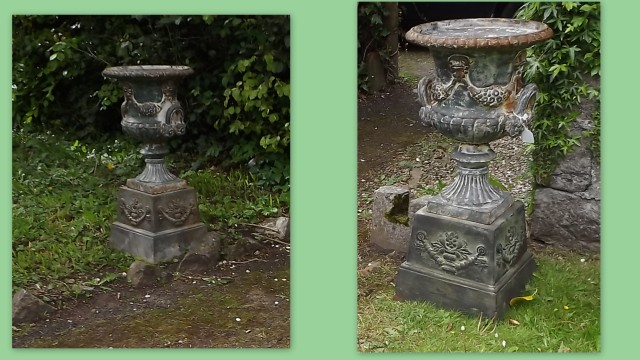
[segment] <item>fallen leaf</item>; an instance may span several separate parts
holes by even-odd
[[[453,323],[448,323],[447,327],[445,331],[447,331],[447,332],[452,330],[453,326]]]
[[[509,319],[508,322],[510,325],[514,325],[515,326],[520,325],[520,322],[514,319]]]
[[[510,305],[511,306],[512,306],[518,303],[526,301],[532,301],[537,293],[537,289],[536,289],[533,294],[525,296],[516,297],[511,299],[509,303]]]

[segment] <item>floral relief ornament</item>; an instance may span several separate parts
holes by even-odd
[[[143,207],[137,198],[135,198],[128,204],[125,199],[121,197],[120,202],[120,208],[121,210],[132,225],[137,225],[144,219],[149,219],[151,210],[149,206]]]
[[[499,266],[511,266],[520,251],[521,246],[523,242],[521,234],[517,233],[513,226],[507,230],[506,241],[504,245],[499,243],[497,247],[497,255],[496,259]]]
[[[194,202],[184,203],[177,200],[172,200],[166,208],[162,206],[159,207],[160,213],[160,219],[166,218],[167,219],[177,226],[184,224],[194,208]]]
[[[475,255],[469,250],[466,242],[453,232],[446,232],[440,235],[439,239],[435,241],[429,241],[426,232],[422,231],[418,231],[416,235],[416,247],[420,250],[423,257],[427,254],[439,265],[441,269],[455,275],[458,271],[471,265],[476,265],[484,270],[488,265],[486,258],[486,250],[483,245],[479,245],[476,249]]]

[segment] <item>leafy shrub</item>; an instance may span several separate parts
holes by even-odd
[[[542,21],[553,29],[554,35],[551,40],[528,49],[528,60],[524,75],[527,81],[537,84],[539,88],[538,100],[536,106],[536,117],[532,126],[536,138],[532,153],[533,159],[532,171],[538,183],[545,183],[548,176],[553,170],[559,160],[575,146],[580,144],[580,135],[570,134],[571,124],[579,114],[580,104],[588,99],[596,104],[596,110],[593,114],[594,125],[586,136],[590,141],[591,148],[596,157],[599,152],[600,120],[599,111],[599,81],[593,81],[600,76],[600,3],[558,2],[531,2],[520,8],[518,18]]]
[[[194,168],[210,163],[232,166],[243,165],[253,159],[263,182],[270,184],[287,184],[289,168],[289,16],[68,16],[13,16],[13,128],[70,133],[71,138],[94,140],[104,134],[119,133],[119,105],[123,98],[118,83],[104,80],[100,72],[108,66],[144,64],[171,64],[191,66],[196,73],[182,83],[178,94],[187,114],[187,134],[171,143],[177,150],[198,154]],[[275,175],[272,168],[279,169]]]

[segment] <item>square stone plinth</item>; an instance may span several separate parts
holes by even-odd
[[[467,314],[502,317],[508,308],[509,299],[520,296],[535,269],[535,262],[526,248],[526,234],[524,212],[524,205],[520,202],[516,202],[490,224],[483,224],[430,213],[425,207],[415,214],[407,260],[400,266],[396,281],[396,295],[398,299],[408,300],[427,301],[446,308],[456,309]]]
[[[119,191],[118,198],[118,212],[117,221],[112,224],[109,241],[113,247],[124,251],[132,255],[153,263],[168,261],[184,254],[188,249],[191,243],[206,236],[206,225],[200,221],[196,193],[194,189],[189,187],[183,189],[157,194],[151,194],[122,186]]]

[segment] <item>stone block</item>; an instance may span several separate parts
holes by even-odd
[[[158,279],[160,273],[156,265],[148,263],[144,261],[137,260],[132,263],[129,268],[127,272],[127,279],[133,286],[137,288],[146,287],[154,284]]]
[[[595,198],[587,193],[569,193],[549,188],[539,188],[535,190],[534,199],[535,207],[531,217],[531,239],[550,244],[555,244],[573,248],[585,248],[598,251],[600,247],[600,205],[599,196]]]
[[[569,192],[580,192],[584,191],[591,185],[592,175],[592,156],[590,150],[584,147],[579,146],[569,153],[558,164],[550,176],[549,181],[549,187],[558,190]]]
[[[57,309],[39,299],[35,296],[31,294],[24,289],[20,289],[12,298],[12,324],[17,325],[23,323],[30,323],[40,319],[48,313],[51,313]]]
[[[178,271],[182,272],[203,273],[214,268],[220,259],[221,245],[221,237],[217,234],[213,232],[209,232],[206,237],[200,239],[196,239],[191,245],[188,251],[179,264]]]
[[[410,200],[409,205],[409,227],[412,228],[413,226],[415,215],[418,211],[428,204],[429,200],[432,197],[428,195],[418,198]],[[407,244],[408,246],[408,241]]]
[[[376,190],[373,197],[372,226],[370,234],[370,240],[373,245],[381,250],[390,252],[395,251],[406,254],[410,232],[409,223],[409,190],[395,186],[383,186]]]

